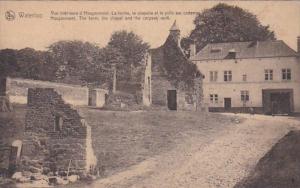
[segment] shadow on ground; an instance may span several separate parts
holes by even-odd
[[[291,188],[299,188],[300,186],[300,138],[300,130],[296,131],[291,131],[281,139],[272,148],[264,157],[260,159],[253,172],[246,178],[237,184],[234,188],[284,188],[282,187]]]

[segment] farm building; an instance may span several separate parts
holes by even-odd
[[[299,36],[297,40],[298,46],[297,52],[292,49],[281,40],[273,41],[234,42],[226,43],[211,43],[206,46],[196,54],[192,54],[190,60],[193,61],[205,76],[203,83],[204,101],[209,106],[209,110],[215,112],[231,111],[232,112],[251,112],[269,114],[283,114],[300,113],[300,40]]]

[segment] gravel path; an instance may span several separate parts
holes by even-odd
[[[247,120],[215,135],[213,139],[199,133],[190,134],[184,143],[179,145],[171,151],[147,160],[127,170],[104,179],[98,180],[85,187],[102,188],[123,188],[127,187],[142,188],[155,188],[159,187],[168,188],[176,188],[182,187],[187,188],[232,187],[250,172],[261,157],[282,137],[291,129],[299,127],[299,121],[288,117],[271,117],[256,115],[238,115],[247,118]]]

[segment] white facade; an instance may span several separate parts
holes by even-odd
[[[203,73],[205,77],[203,80],[203,87],[204,101],[209,107],[224,108],[225,105],[224,98],[231,98],[231,107],[252,107],[263,108],[263,90],[268,89],[291,89],[293,101],[292,108],[292,112],[300,112],[300,64],[299,57],[267,57],[265,58],[256,58],[234,59],[210,60],[192,60],[196,64],[199,70]],[[283,69],[290,70],[291,79],[283,79]],[[224,82],[224,74],[229,74],[231,70],[231,75],[232,79]],[[241,94],[245,94],[246,91],[250,99],[242,101],[242,97]],[[265,73],[270,75],[266,76]]]

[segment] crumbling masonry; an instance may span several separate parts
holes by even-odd
[[[60,172],[64,173],[69,171],[76,174],[88,172],[94,168],[97,161],[92,148],[91,132],[91,128],[80,116],[76,110],[71,108],[71,106],[65,103],[60,95],[51,88],[36,88],[34,89],[28,89],[28,108],[26,116],[25,129],[21,161],[23,170],[30,170],[43,171],[44,173],[53,172],[53,173]]]

